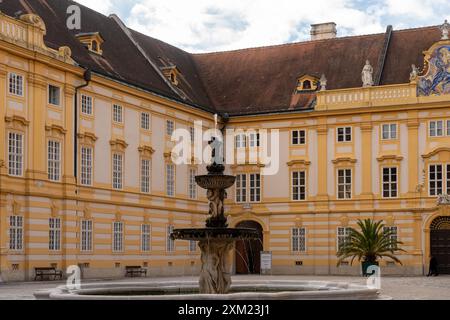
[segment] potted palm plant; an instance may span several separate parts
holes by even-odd
[[[395,262],[401,264],[403,263],[395,256],[396,252],[405,251],[398,247],[404,243],[398,241],[395,233],[387,228],[388,231],[385,230],[383,221],[376,222],[370,219],[363,220],[359,220],[358,223],[360,230],[350,229],[348,241],[340,248],[337,254],[339,267],[343,262],[343,261],[351,257],[351,266],[357,258],[362,264],[362,272],[364,276],[368,276],[368,268],[372,266],[379,266],[379,260],[385,257],[391,259]]]

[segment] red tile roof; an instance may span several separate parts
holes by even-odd
[[[293,94],[299,75],[307,74],[319,77],[324,73],[328,81],[327,89],[361,87],[361,71],[367,59],[372,63],[375,74],[381,72],[381,85],[409,82],[410,65],[423,66],[423,52],[441,37],[438,27],[431,27],[394,31],[384,60],[383,55],[386,37],[385,33],[331,39],[207,54],[191,54],[161,41],[144,35],[133,30],[129,30],[134,40],[142,47],[146,54],[159,69],[174,64],[181,73],[178,88],[173,90],[161,74],[156,71],[113,19],[80,5],[82,12],[82,30],[70,31],[66,28],[66,8],[75,2],[68,0],[8,0],[0,3],[0,10],[9,15],[14,16],[16,12],[35,13],[42,17],[47,27],[46,44],[53,48],[66,45],[71,47],[74,59],[82,66],[104,75],[156,93],[181,102],[213,112],[227,113],[231,115],[252,114],[268,112],[283,112],[308,108],[314,105],[314,94],[310,93]],[[105,40],[102,57],[90,52],[74,37],[78,32],[100,32]],[[385,60],[383,71],[379,62]]]

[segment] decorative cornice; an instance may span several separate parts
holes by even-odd
[[[98,138],[95,134],[87,132],[83,132],[85,133],[78,133],[77,135],[78,139],[82,140],[86,143],[94,144],[98,139]]]
[[[355,159],[353,159],[349,157],[342,157],[340,158],[339,158],[332,160],[332,163],[335,164],[341,163],[348,162],[353,164],[357,162],[357,160]]]
[[[287,163],[287,165],[291,167],[291,166],[298,165],[308,166],[311,165],[311,161],[303,160],[292,160]]]
[[[26,120],[24,117],[16,115],[12,115],[14,116],[7,116],[5,117],[5,121],[6,123],[10,123],[12,124],[16,123],[20,125],[25,127],[29,126],[30,122],[31,121]]]
[[[138,148],[138,150],[141,154],[142,155],[151,157],[149,156],[151,156],[155,153],[155,149],[151,148],[153,147],[147,146],[142,146]]]
[[[450,152],[450,148],[448,147],[441,147],[434,150],[427,154],[421,156],[423,157],[421,158],[428,159],[436,155],[441,152]]]
[[[49,132],[56,132],[62,135],[65,135],[67,132],[67,130],[62,127],[63,126],[53,124],[51,125],[47,125],[45,126],[45,130]]]
[[[235,169],[239,167],[252,167],[263,168],[267,166],[265,164],[257,163],[244,163],[242,164],[235,164],[230,166],[231,169]]]
[[[117,149],[125,150],[128,146],[128,145],[124,140],[120,139],[110,140],[110,145],[114,148],[119,148]]]
[[[403,160],[404,158],[403,156],[391,155],[384,155],[378,158],[377,159],[378,162],[382,162],[391,160],[393,161],[397,161],[399,162]]]

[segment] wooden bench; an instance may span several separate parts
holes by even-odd
[[[147,275],[147,269],[143,268],[140,266],[126,266],[126,277],[145,276]]]
[[[53,280],[56,280],[58,278],[60,281],[63,277],[63,273],[62,271],[52,267],[46,267],[42,268],[38,267],[40,268],[35,268],[35,282],[39,277],[42,281],[46,276],[50,281],[50,277],[53,277]]]

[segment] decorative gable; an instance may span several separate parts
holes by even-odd
[[[91,33],[80,33],[76,35],[76,37],[88,50],[97,54],[102,55],[102,51],[101,47],[104,42],[104,40],[99,32],[95,32]]]
[[[174,65],[173,65],[166,67],[162,67],[161,70],[163,74],[172,84],[177,85],[178,85],[178,76],[181,74],[177,67]]]

